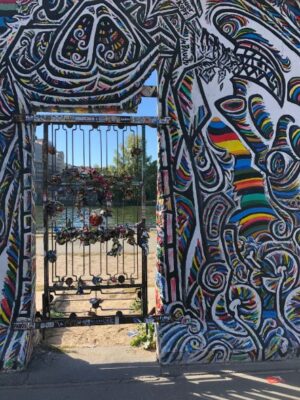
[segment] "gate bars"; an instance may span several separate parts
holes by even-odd
[[[143,182],[145,159],[145,128],[133,123],[114,125],[101,125],[98,121],[90,125],[87,119],[84,124],[74,121],[63,124],[44,123],[43,158],[44,262],[44,280],[43,313],[38,316],[46,327],[81,326],[86,325],[136,322],[147,317],[147,270],[148,236],[144,211],[145,199]]]

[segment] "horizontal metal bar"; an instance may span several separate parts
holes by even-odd
[[[13,326],[14,330],[23,330],[48,329],[52,329],[74,327],[85,327],[99,325],[113,325],[137,323],[167,323],[171,321],[170,317],[165,315],[163,316],[145,316],[139,315],[121,316],[115,315],[113,316],[86,317],[66,318],[53,318],[45,320],[40,321],[26,322],[28,321],[14,323]]]
[[[130,288],[134,289],[138,289],[142,288],[142,284],[138,284],[114,284],[106,285],[102,284],[97,286],[93,285],[87,285],[81,286],[82,290],[93,291],[100,291],[104,289],[130,289]],[[59,287],[54,285],[48,287],[49,292],[55,293],[61,291],[70,291],[75,292],[79,289],[73,285],[70,287],[64,287],[66,286]]]
[[[137,116],[102,115],[83,115],[79,114],[75,115],[61,114],[37,114],[31,115],[25,114],[15,115],[14,121],[17,123],[24,122],[22,123],[43,124],[51,124],[84,125],[90,125],[103,126],[114,125],[123,127],[126,126],[130,126],[147,125],[153,127],[157,127],[163,125],[170,125],[170,118],[164,118]]]

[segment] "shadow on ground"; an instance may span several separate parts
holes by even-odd
[[[260,398],[282,400],[286,399],[299,400],[300,390],[298,386],[300,364],[299,360],[278,363],[227,365],[222,364],[210,366],[197,365],[181,367],[177,366],[163,367],[152,361],[112,362],[105,358],[110,354],[103,354],[103,349],[84,349],[67,353],[48,347],[40,346],[36,351],[27,371],[8,374],[0,374],[0,399],[17,400],[77,400],[81,399],[114,400],[184,400],[207,399],[229,400],[238,399],[256,399]],[[267,380],[269,375],[278,377],[276,386]],[[115,359],[118,360],[118,354],[114,354]]]

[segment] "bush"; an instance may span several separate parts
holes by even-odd
[[[142,347],[146,350],[155,350],[156,348],[155,327],[154,323],[140,323],[137,328],[138,332],[138,333],[129,344],[134,347],[139,347],[144,346]]]

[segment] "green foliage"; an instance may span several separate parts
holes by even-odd
[[[134,347],[139,347],[144,346],[142,347],[146,350],[155,350],[156,348],[155,331],[155,325],[152,323],[144,324],[146,323],[143,323],[139,324],[137,329],[138,333],[129,344]]]
[[[130,306],[130,311],[133,313],[141,313],[142,309],[142,304],[141,299],[138,298],[133,301],[133,302]]]
[[[51,311],[50,309],[50,317],[53,318],[61,318],[65,317],[65,314],[62,312],[57,311],[52,309]]]
[[[157,184],[157,161],[155,160],[153,161],[149,160],[146,164],[145,168],[144,177],[145,193],[146,199],[147,201],[152,200],[156,200]]]
[[[118,149],[115,153],[113,160],[113,164],[110,168],[110,172],[117,175],[132,176],[135,181],[142,181],[142,168],[144,163],[144,179],[146,200],[156,200],[157,163],[157,161],[151,161],[151,157],[145,156],[145,160],[143,162],[143,154],[137,155],[132,155],[132,150],[135,148],[142,150],[143,145],[141,135],[137,135],[133,133],[127,136],[125,141],[119,145]],[[122,199],[122,193],[114,193],[114,199]],[[140,190],[138,190],[138,191],[140,195]]]

